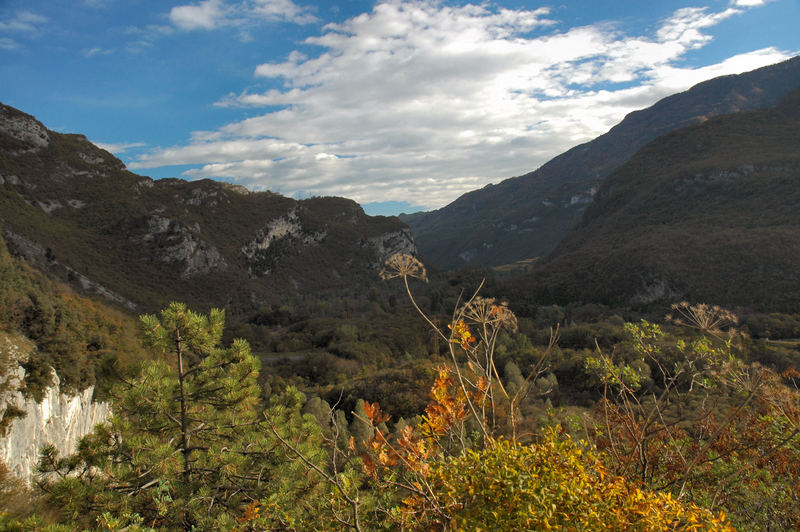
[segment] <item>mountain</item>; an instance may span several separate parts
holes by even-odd
[[[514,282],[513,290],[531,293],[538,302],[598,302],[615,305],[688,300],[774,311],[796,311],[800,296],[800,106],[800,89],[794,90],[775,107],[712,118],[699,125],[682,128],[652,141],[604,181],[580,223],[532,273]]]
[[[98,294],[136,312],[157,310],[174,298],[200,307],[223,306],[233,309],[250,309],[280,304],[286,296],[309,294],[328,289],[348,290],[365,279],[377,278],[377,271],[386,256],[396,251],[415,252],[408,228],[395,217],[368,217],[356,202],[341,198],[314,198],[298,201],[270,192],[251,192],[242,187],[213,181],[155,180],[129,172],[120,160],[89,142],[84,136],[50,131],[34,117],[0,103],[0,229],[11,251],[86,293]]]
[[[724,114],[773,106],[790,91],[800,85],[800,56],[787,61],[740,75],[724,76],[699,84],[685,92],[665,98],[647,109],[631,113],[619,124],[595,140],[575,147],[553,159],[535,171],[466,194],[439,210],[400,216],[411,228],[417,246],[425,257],[444,267],[500,265],[546,256],[578,221],[605,177],[651,140],[670,131]]]

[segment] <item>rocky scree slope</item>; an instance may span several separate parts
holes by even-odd
[[[392,252],[416,252],[408,227],[394,217],[368,217],[357,203],[343,198],[315,198],[298,201],[270,192],[251,192],[242,187],[208,180],[190,182],[178,179],[154,180],[131,173],[111,154],[91,144],[84,136],[52,132],[30,115],[0,103],[0,227],[11,250],[86,293],[97,294],[131,310],[153,312],[175,298],[200,307],[223,306],[234,309],[251,309],[280,302],[284,297],[357,284],[360,280],[376,278],[376,270]]]
[[[800,293],[800,89],[795,90],[774,108],[721,116],[697,125],[677,130],[648,144],[603,183],[579,224],[532,274],[515,282],[514,290],[525,290],[540,302],[590,301],[616,305],[630,305],[687,300],[773,311],[796,311]]]
[[[434,211],[400,216],[410,227],[421,254],[444,267],[475,266],[495,266],[543,256],[550,252],[579,220],[583,212],[592,201],[603,179],[651,140],[670,131],[707,120],[712,116],[773,106],[800,83],[800,56],[787,61],[739,75],[725,76],[699,84],[685,92],[668,97],[646,109],[629,114],[622,122],[595,140],[575,147],[553,159],[535,171],[465,194],[447,206]]]

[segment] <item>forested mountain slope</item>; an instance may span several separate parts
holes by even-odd
[[[680,129],[651,142],[605,181],[577,227],[536,270],[521,283],[527,291],[542,301],[592,301],[619,304],[681,299],[781,311],[796,310],[800,292],[800,90],[793,91],[775,108],[733,114],[708,120],[702,124]]]
[[[685,92],[665,98],[649,108],[629,114],[622,122],[600,137],[565,152],[531,173],[468,193],[441,209],[401,217],[411,227],[415,241],[423,255],[442,266],[494,266],[547,255],[578,221],[603,179],[651,140],[672,130],[701,122],[718,115],[773,106],[785,95],[800,84],[800,56],[787,61],[740,75],[725,76],[699,84]]]
[[[348,288],[365,278],[373,279],[385,256],[398,251],[415,252],[407,227],[396,218],[367,216],[356,202],[341,198],[314,198],[298,201],[269,192],[251,192],[241,187],[208,180],[192,182],[176,179],[155,180],[128,172],[120,160],[89,142],[84,136],[52,132],[33,117],[0,103],[0,227],[11,250],[85,292],[98,294],[134,311],[154,311],[176,298],[203,308],[222,305],[232,309],[268,307],[289,295],[308,294],[333,287]]]

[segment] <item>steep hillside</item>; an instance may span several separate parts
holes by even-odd
[[[800,85],[800,56],[785,62],[740,75],[720,77],[700,84],[685,92],[664,99],[647,109],[632,113],[607,133],[590,142],[575,147],[547,163],[534,172],[468,193],[442,209],[403,217],[410,227],[421,253],[441,266],[454,267],[465,265],[499,265],[545,255],[551,251],[580,218],[603,179],[652,139],[675,129],[700,122],[717,115],[772,106],[790,91]]]
[[[732,306],[741,305],[759,309],[796,310],[800,295],[800,108],[800,90],[793,91],[775,108],[728,115],[670,133],[650,143],[604,182],[580,223],[541,266],[521,284],[540,301],[590,301],[617,304],[631,304],[684,299]]]
[[[157,310],[174,297],[201,308],[226,305],[231,309],[269,307],[288,295],[309,294],[322,289],[351,286],[366,277],[373,278],[384,257],[397,250],[415,251],[407,227],[395,218],[366,216],[358,204],[344,198],[316,198],[298,201],[269,192],[252,193],[244,188],[207,180],[192,182],[176,179],[154,180],[128,172],[120,161],[87,141],[83,136],[54,133],[30,116],[7,106],[0,106],[0,226],[11,250],[86,292],[98,294],[137,312]]]
[[[133,318],[104,304],[75,294],[69,287],[50,279],[20,258],[12,257],[8,252],[5,241],[0,236],[0,337],[6,336],[24,339],[30,346],[24,350],[25,356],[12,355],[9,348],[0,345],[0,381],[6,381],[9,374],[15,372],[17,363],[25,370],[24,393],[40,400],[50,384],[52,368],[60,375],[63,390],[73,393],[98,383],[101,396],[107,389],[109,376],[141,359],[144,351],[138,337],[138,326]],[[0,394],[6,391],[0,384]]]

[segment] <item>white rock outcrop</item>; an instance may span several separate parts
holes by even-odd
[[[46,147],[49,145],[50,139],[46,128],[33,118],[25,115],[18,115],[10,113],[0,112],[0,129],[7,135],[15,139],[23,142],[29,145],[28,149],[21,152],[34,152]]]
[[[6,433],[0,440],[0,458],[6,466],[11,474],[24,481],[30,483],[36,470],[40,447],[47,445],[53,445],[63,457],[75,452],[81,438],[90,433],[97,424],[105,421],[110,415],[109,403],[92,401],[94,387],[90,387],[78,394],[68,394],[62,393],[57,375],[53,374],[53,383],[46,391],[42,400],[38,403],[32,398],[26,398],[16,389],[24,377],[24,369],[17,366],[7,371],[5,378],[11,389],[0,396],[0,412],[4,412],[10,404],[25,412],[25,416],[12,421]]]
[[[177,220],[154,214],[148,217],[146,233],[140,238],[144,242],[152,242],[159,238],[166,244],[158,251],[158,257],[162,262],[173,263],[183,263],[184,267],[181,276],[185,278],[200,274],[226,270],[228,266],[224,258],[217,249],[198,237],[201,228],[196,224],[191,227],[186,227]]]
[[[306,246],[318,244],[327,237],[327,231],[313,233],[305,232],[295,208],[289,211],[285,217],[278,217],[267,223],[265,227],[256,233],[255,238],[243,245],[240,249],[245,258],[250,276],[259,277],[271,273],[271,268],[265,265],[264,258],[268,255],[271,244],[278,240],[287,239]]]
[[[403,229],[392,232],[388,232],[376,237],[372,237],[368,239],[369,245],[373,247],[378,259],[375,267],[382,267],[385,261],[393,255],[399,253],[412,255],[416,255],[418,251],[409,229]]]

